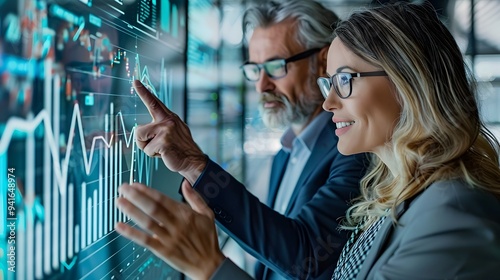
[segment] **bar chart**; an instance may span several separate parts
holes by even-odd
[[[183,71],[185,35],[180,19],[185,20],[185,8],[177,8],[183,1],[173,3],[169,1],[145,0],[129,5],[120,1],[77,1],[73,4],[40,0],[0,1],[0,18],[9,18],[0,38],[0,96],[0,114],[0,218],[0,279],[30,280],[35,279],[178,279],[181,275],[149,252],[118,235],[113,229],[117,222],[134,223],[117,209],[115,202],[121,183],[141,182],[149,186],[155,186],[155,176],[162,164],[158,159],[148,157],[136,146],[135,133],[138,124],[148,123],[152,119],[131,86],[133,80],[140,80],[161,100],[174,110],[181,108],[185,83]],[[160,36],[160,24],[165,22],[164,17],[168,17],[169,26],[168,37]]]

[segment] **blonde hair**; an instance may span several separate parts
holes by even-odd
[[[440,21],[432,7],[428,4],[421,5],[406,3],[398,3],[353,13],[347,20],[340,23],[335,31],[335,35],[355,54],[370,63],[385,70],[395,87],[397,98],[402,107],[401,115],[388,146],[398,169],[395,178],[385,164],[379,159],[374,157],[370,170],[361,182],[362,196],[347,212],[347,227],[351,228],[356,224],[365,229],[391,208],[395,222],[394,209],[404,201],[413,198],[435,181],[449,179],[461,179],[472,187],[484,190],[500,197],[499,143],[487,129],[480,119],[476,96],[475,84],[465,64],[459,49],[451,34]]]

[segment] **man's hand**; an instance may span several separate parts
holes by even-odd
[[[138,147],[151,157],[161,157],[166,167],[175,172],[179,172],[183,176],[193,185],[206,165],[206,157],[193,139],[190,131],[186,124],[174,113],[170,110],[139,81],[135,80],[133,84],[134,88],[147,108],[153,119],[151,123],[144,125],[138,126],[136,130],[136,138]]]
[[[183,194],[191,207],[186,204],[180,203],[155,190],[138,183],[121,185],[119,192],[123,195],[117,199],[117,206],[122,212],[131,217],[143,231],[124,223],[117,223],[116,228],[117,232],[136,243],[148,249],[176,269],[184,273],[193,279],[209,279],[225,259],[219,248],[215,225],[213,212],[196,192],[192,188],[185,179],[182,185]]]

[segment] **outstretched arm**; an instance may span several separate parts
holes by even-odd
[[[333,157],[325,155],[326,164],[318,163],[317,173],[323,173],[323,177],[316,175],[318,182],[309,182],[318,186],[302,186],[298,197],[312,197],[300,209],[288,216],[283,215],[262,203],[254,196],[239,182],[215,163],[209,160],[206,169],[194,186],[195,190],[203,196],[214,213],[219,226],[240,244],[244,249],[270,268],[286,277],[296,279],[314,279],[320,277],[331,277],[341,251],[347,239],[347,232],[339,231],[338,227],[341,219],[350,205],[350,201],[359,195],[359,180],[364,173],[363,164],[364,156],[352,157],[344,157],[339,154]]]

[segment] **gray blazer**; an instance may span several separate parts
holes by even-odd
[[[356,279],[500,279],[500,201],[489,193],[471,188],[463,182],[458,180],[440,181],[433,184],[412,201],[401,204],[397,212],[399,225],[393,225],[392,219],[386,219],[378,233],[361,269]]]
[[[436,182],[414,199],[401,204],[397,209],[398,225],[394,225],[391,219],[386,219],[376,237],[369,253],[356,279],[395,279],[399,280],[424,279],[500,279],[500,201],[492,195],[486,192],[471,188],[463,182],[458,180]],[[214,275],[212,279],[250,279],[250,277],[228,260],[227,260]]]

